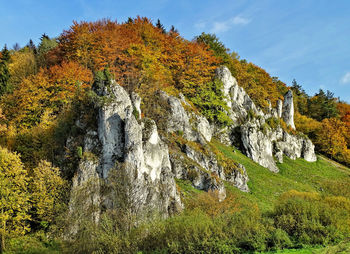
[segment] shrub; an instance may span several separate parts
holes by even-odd
[[[197,87],[197,92],[196,90],[195,96],[189,96],[190,101],[197,107],[199,108],[201,112],[210,122],[214,122],[219,124],[225,126],[229,125],[232,121],[227,114],[228,108],[225,101],[225,97],[222,91],[223,87],[222,82],[218,80],[214,80],[214,81],[207,83]]]
[[[272,246],[273,249],[282,249],[287,248],[292,246],[292,242],[290,239],[288,233],[283,230],[279,228],[278,228],[271,232],[271,233],[269,241],[269,245]]]
[[[324,197],[316,193],[309,193],[293,191],[290,191],[282,195],[275,208],[273,216],[276,228],[280,228],[288,233],[294,241],[306,244],[327,244],[338,241],[349,235],[350,237],[350,200],[344,197]]]
[[[280,120],[278,118],[274,117],[269,117],[271,118],[266,119],[266,124],[273,129],[276,129],[280,124]]]
[[[188,211],[181,215],[169,219],[165,221],[160,221],[149,228],[149,235],[144,239],[140,245],[140,250],[144,251],[147,253],[234,253],[235,246],[232,245],[232,239],[223,233],[223,223],[212,219],[208,215],[197,209]]]

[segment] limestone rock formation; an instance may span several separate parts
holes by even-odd
[[[277,116],[280,118],[282,118],[282,114],[283,102],[281,100],[277,100]]]
[[[295,129],[294,120],[294,107],[293,98],[293,94],[292,90],[289,90],[284,96],[283,106],[282,113],[282,117],[286,124],[292,128],[293,129]]]
[[[182,150],[182,154],[171,154],[172,168],[176,178],[183,179],[188,179],[192,181],[193,186],[199,189],[207,191],[210,190],[218,190],[220,199],[225,199],[226,193],[223,181],[229,181],[233,183],[233,185],[243,191],[250,191],[247,185],[248,177],[245,169],[242,165],[238,165],[239,169],[234,171],[228,176],[225,175],[224,170],[219,164],[214,153],[205,154],[192,148],[188,145],[185,145]],[[169,109],[169,113],[167,117],[167,126],[166,131],[170,133],[179,131],[183,134],[183,138],[189,141],[198,142],[200,145],[205,146],[211,141],[214,127],[211,126],[206,118],[198,114],[193,113],[188,113],[183,106],[183,104],[189,106],[184,97],[179,99],[173,96],[169,96],[165,92],[161,92],[161,98],[168,103]],[[193,174],[189,177],[189,172]],[[196,174],[196,178],[192,176]]]
[[[302,156],[306,161],[313,162],[317,160],[317,158],[314,151],[314,146],[310,139],[304,139],[303,141]]]
[[[295,159],[301,157],[308,161],[315,161],[314,145],[309,139],[301,135],[292,135],[280,126],[269,127],[271,119],[283,118],[288,125],[295,129],[293,116],[294,112],[293,97],[291,91],[286,94],[284,101],[277,101],[277,108],[270,106],[265,113],[255,104],[226,67],[219,67],[215,73],[223,84],[223,91],[228,108],[227,113],[234,123],[224,128],[208,121],[205,117],[195,110],[181,93],[177,98],[162,91],[158,92],[161,117],[155,113],[154,120],[141,116],[141,97],[133,92],[129,95],[124,88],[113,81],[99,85],[96,92],[103,103],[98,104],[96,124],[92,127],[85,123],[83,118],[76,119],[76,126],[84,131],[82,146],[83,153],[73,179],[70,204],[70,209],[72,216],[82,205],[86,211],[91,211],[87,207],[94,208],[90,215],[92,220],[98,221],[102,209],[113,209],[118,207],[120,192],[106,189],[112,182],[127,182],[128,199],[132,204],[132,208],[141,219],[148,211],[156,212],[166,217],[182,209],[183,205],[175,183],[175,179],[189,180],[195,188],[207,191],[217,191],[220,201],[226,197],[225,181],[230,183],[242,191],[248,192],[248,175],[243,165],[234,162],[226,163],[225,159],[212,141],[213,137],[228,145],[237,145],[248,157],[274,172],[279,172],[275,160],[283,163],[283,155]],[[73,146],[75,138],[71,137],[66,142],[68,146]],[[86,198],[79,196],[82,190]]]
[[[182,104],[182,103],[186,104],[187,103],[184,97],[180,99],[169,95],[162,91],[160,91],[161,97],[168,105],[169,109],[167,120],[167,126],[166,131],[171,133],[172,132],[178,132],[183,133],[184,138],[190,141],[197,141],[201,142],[203,138],[210,143],[212,136],[212,129],[208,121],[204,116],[198,115],[194,113],[189,114],[185,109]],[[193,121],[193,124],[189,123]]]
[[[109,98],[108,102],[99,108],[97,130],[88,132],[85,136],[84,149],[84,157],[81,161],[73,181],[72,195],[70,205],[72,212],[77,206],[76,192],[85,187],[87,183],[91,183],[94,188],[87,188],[91,191],[85,192],[90,196],[85,200],[91,200],[84,207],[93,205],[99,209],[103,206],[112,209],[119,204],[115,200],[116,193],[104,194],[100,193],[99,183],[106,183],[115,181],[113,173],[110,177],[109,175],[112,170],[123,171],[127,180],[131,183],[127,190],[130,195],[129,199],[133,202],[133,210],[140,212],[140,218],[143,211],[151,211],[161,213],[165,218],[183,208],[171,168],[167,146],[158,135],[157,127],[154,121],[150,119],[136,120],[132,110],[138,110],[140,116],[140,100],[137,94],[132,95],[132,101],[126,91],[113,81],[109,87],[99,91],[99,95]]]
[[[283,103],[278,99],[276,109],[269,108],[265,114],[261,109],[257,107],[251,99],[246,93],[243,88],[238,86],[237,82],[232,76],[229,70],[225,67],[220,67],[216,73],[217,77],[223,82],[223,93],[231,99],[226,104],[231,108],[228,114],[234,122],[233,127],[239,126],[239,136],[244,153],[253,160],[263,166],[268,168],[273,172],[278,172],[278,167],[276,166],[275,159],[282,164],[283,160],[283,154],[293,159],[302,157],[308,161],[315,161],[316,157],[313,144],[307,137],[291,135],[280,127],[273,129],[268,126],[266,122],[269,118],[282,118],[291,128],[295,129],[294,120],[294,112],[293,95],[291,90],[286,93]],[[249,111],[253,114],[253,119],[247,117]],[[223,134],[229,135],[233,132],[229,129]],[[231,134],[231,138],[223,138],[226,140],[236,140]]]
[[[262,132],[256,123],[252,122],[249,122],[241,126],[242,142],[246,153],[248,157],[249,157],[254,161],[265,167],[269,168],[273,172],[277,172],[279,171],[275,163],[273,156],[273,146],[271,141],[266,134]]]
[[[229,115],[236,123],[239,119],[246,118],[248,114],[248,112],[252,112],[256,116],[263,115],[263,112],[258,108],[257,108],[252,100],[242,87],[239,86],[236,80],[232,75],[228,68],[223,66],[216,69],[216,77],[223,82],[223,93],[226,98],[227,105],[230,109]]]

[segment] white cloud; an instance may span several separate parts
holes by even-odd
[[[251,20],[238,15],[225,21],[223,21],[217,22],[219,21],[214,22],[212,27],[210,32],[217,33],[225,32],[231,29],[234,25],[246,25],[250,23],[251,21]]]
[[[237,16],[235,17],[234,17],[232,21],[234,23],[232,24],[240,25],[244,25],[249,24],[251,20],[249,19],[238,16]]]
[[[194,27],[197,29],[205,29],[206,25],[206,22],[201,21],[199,22],[194,24]]]
[[[350,83],[350,72],[348,72],[341,78],[340,82],[343,84],[345,84]]]
[[[226,22],[215,22],[213,23],[213,27],[211,28],[211,32],[216,33],[224,32],[230,29],[231,27],[229,23],[225,21]]]

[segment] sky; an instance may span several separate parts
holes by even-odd
[[[289,86],[294,78],[311,95],[315,94],[320,89],[333,91],[335,96],[350,103],[350,0],[225,0],[217,0],[213,1],[205,0],[148,0],[129,0],[125,1],[111,0],[0,0],[0,47],[6,44],[11,48],[16,42],[22,46],[26,45],[31,38],[37,44],[41,35],[45,33],[51,37],[59,36],[63,30],[68,30],[73,21],[94,21],[104,18],[108,18],[122,22],[126,21],[128,17],[140,16],[149,18],[155,22],[159,19],[168,30],[173,24],[184,38],[189,40],[203,32],[216,34],[219,38],[230,50],[238,53],[242,58],[267,70],[272,76],[276,76]]]

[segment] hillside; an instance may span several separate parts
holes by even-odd
[[[240,253],[309,247],[313,248],[341,243],[350,236],[350,190],[349,179],[350,106],[334,98],[330,91],[308,96],[296,82],[289,87],[254,64],[239,59],[238,55],[230,51],[213,35],[203,33],[190,42],[181,37],[174,27],[167,32],[159,22],[155,26],[149,19],[137,17],[121,24],[109,20],[75,23],[56,39],[43,35],[38,46],[31,43],[19,50],[2,49],[0,65],[0,110],[1,250],[7,253],[15,252],[114,253]]]

